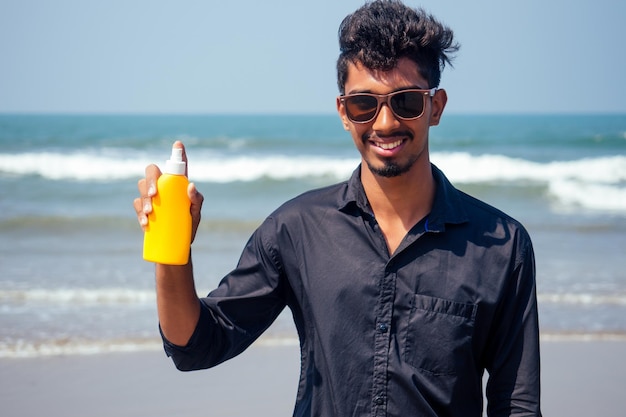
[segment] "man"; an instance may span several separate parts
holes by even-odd
[[[450,30],[420,10],[409,9],[398,1],[373,1],[343,20],[339,33],[341,53],[337,64],[340,93],[336,105],[345,129],[350,132],[363,161],[348,181],[304,194],[283,205],[265,220],[247,243],[238,266],[205,299],[196,297],[191,260],[183,267],[156,265],[158,313],[166,352],[183,371],[214,366],[241,353],[262,334],[287,305],[292,311],[301,344],[302,368],[294,416],[481,416],[483,406],[482,377],[485,369],[490,374],[486,391],[489,416],[539,416],[539,352],[533,252],[530,238],[522,226],[507,215],[455,189],[429,159],[429,127],[438,125],[447,101],[446,91],[438,89],[441,71],[457,48]],[[159,170],[149,165],[139,187],[141,197],[134,202],[140,223],[145,227]],[[190,184],[191,211],[196,231],[204,197]]]

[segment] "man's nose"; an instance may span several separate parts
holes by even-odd
[[[374,120],[373,129],[379,131],[387,131],[395,129],[400,123],[391,109],[386,103],[382,103],[381,107],[379,112]]]

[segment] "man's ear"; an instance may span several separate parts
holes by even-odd
[[[447,102],[447,92],[443,89],[438,89],[435,94],[432,98],[431,102],[432,104],[431,108],[430,121],[429,126],[435,126],[439,124],[439,123]]]
[[[341,119],[344,129],[344,130],[348,131],[350,130],[349,119],[348,120],[345,110],[345,106],[337,96],[336,103],[337,111]]]

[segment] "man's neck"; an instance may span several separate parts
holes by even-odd
[[[373,173],[363,164],[361,175],[361,180],[370,205],[387,241],[388,248],[391,255],[395,251],[406,234],[413,226],[430,213],[433,204],[435,192],[435,184],[430,163],[420,165],[416,165],[408,172],[396,177],[386,178]]]

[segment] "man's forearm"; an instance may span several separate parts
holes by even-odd
[[[187,344],[193,333],[199,320],[200,306],[194,283],[192,262],[190,258],[189,264],[182,266],[156,264],[156,281],[157,307],[160,324],[163,335],[173,344],[183,346]]]

